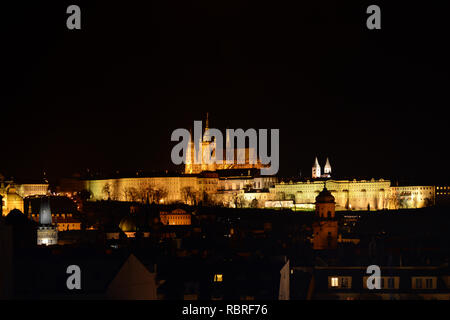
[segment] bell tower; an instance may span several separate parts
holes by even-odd
[[[39,226],[37,232],[37,245],[56,245],[58,242],[58,231],[55,225],[52,224],[52,217],[50,207],[50,198],[42,198],[41,203],[39,215]]]
[[[313,225],[314,238],[313,239],[313,250],[331,250],[337,248],[338,226],[338,222],[335,217],[335,198],[325,186],[316,198],[316,204],[315,202],[316,210],[315,209],[316,216]]]
[[[320,178],[321,176],[321,168],[318,161],[317,157],[316,156],[312,169],[312,177],[313,179]]]
[[[331,177],[331,167],[328,157],[327,157],[325,166],[324,167],[324,177],[329,178]]]

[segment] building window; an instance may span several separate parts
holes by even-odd
[[[349,286],[348,279],[344,277],[342,278],[341,279],[341,287],[344,288],[348,288]]]
[[[339,279],[336,277],[332,277],[331,280],[331,287],[338,287],[339,285]]]
[[[351,288],[351,277],[347,276],[343,277],[329,277],[329,287],[332,288],[344,288],[346,289]]]
[[[215,274],[214,277],[214,282],[222,282],[223,280],[223,275],[221,274]]]

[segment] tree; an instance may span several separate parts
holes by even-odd
[[[160,201],[167,197],[168,193],[166,189],[162,188],[148,187],[150,188],[146,189],[148,197],[147,197],[149,202],[152,203],[158,203],[163,201]]]
[[[181,189],[182,196],[186,204],[188,204],[192,205],[196,203],[196,194],[192,187],[188,186],[184,187]]]
[[[111,185],[108,183],[107,183],[103,186],[102,191],[102,193],[106,195],[107,196],[107,200],[111,200]]]

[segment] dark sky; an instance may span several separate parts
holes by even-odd
[[[297,2],[228,0],[224,1],[184,1],[101,2],[93,1],[37,1],[31,4],[19,1],[2,9],[1,27],[2,51],[2,155],[0,159],[0,173],[23,178],[40,177],[44,169],[52,177],[66,176],[81,170],[121,171],[174,169],[170,162],[171,132],[180,127],[189,128],[209,110],[211,126],[219,128],[279,128],[281,144],[280,163],[282,175],[309,175],[314,156],[318,155],[322,166],[329,155],[335,175],[342,177],[408,178],[431,183],[437,180],[447,181],[450,176],[447,166],[449,87],[448,12],[438,1],[415,3],[408,1],[383,2],[327,1]],[[66,29],[66,7],[71,4],[79,4],[82,11],[82,29],[78,31]],[[369,4],[378,4],[382,11],[382,29],[371,31],[366,28],[366,9]]]

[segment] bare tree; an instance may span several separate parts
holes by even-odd
[[[154,202],[158,203],[162,200],[167,197],[168,193],[166,189],[162,188],[148,187],[149,188],[145,188],[146,196],[149,202]]]
[[[111,185],[108,183],[107,183],[103,186],[102,191],[102,193],[106,195],[107,196],[107,200],[111,200]]]
[[[196,200],[196,194],[192,187],[188,186],[184,187],[183,187],[181,191],[183,198],[186,204],[191,204],[189,205],[195,204]]]
[[[128,193],[130,202],[131,201],[137,201],[139,198],[137,189],[133,187],[129,187],[131,188],[128,188]]]

